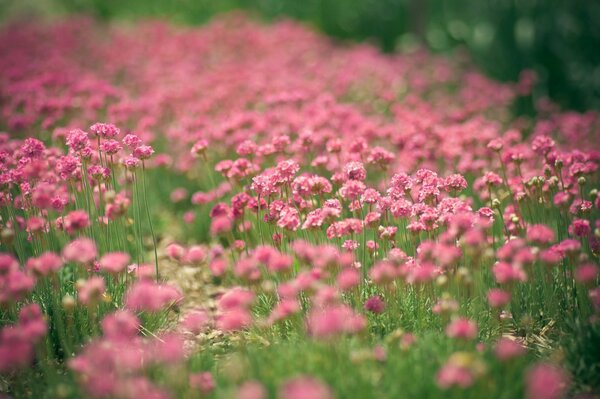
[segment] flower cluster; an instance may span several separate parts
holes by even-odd
[[[600,320],[600,222],[598,113],[563,112],[545,100],[536,103],[536,117],[513,118],[510,104],[528,91],[522,85],[494,83],[460,61],[418,52],[383,55],[366,45],[339,47],[297,24],[283,21],[266,27],[234,14],[197,29],[182,29],[158,23],[141,23],[130,28],[104,28],[84,19],[44,25],[26,24],[0,32],[0,111],[6,132],[0,134],[0,373],[8,375],[18,397],[28,366],[43,374],[55,363],[67,364],[85,394],[94,397],[228,397],[263,399],[276,393],[281,399],[359,397],[353,386],[369,386],[369,396],[388,397],[385,383],[417,365],[427,385],[418,395],[445,396],[445,390],[506,389],[515,396],[561,398],[572,380],[563,366],[533,359],[532,342],[546,334],[563,338],[574,324],[591,333]],[[166,280],[181,275],[197,289],[189,297]],[[319,350],[306,366],[292,357]],[[524,383],[506,385],[507,372]],[[344,373],[355,373],[343,382],[334,380]]]

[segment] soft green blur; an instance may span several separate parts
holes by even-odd
[[[495,79],[516,81],[521,70],[531,68],[539,74],[539,81],[533,96],[534,101],[547,95],[565,107],[579,110],[600,109],[600,23],[600,1],[596,0],[0,0],[0,14],[4,19],[37,14],[51,16],[79,13],[90,14],[102,20],[131,20],[139,18],[157,18],[194,25],[206,22],[215,14],[240,9],[268,21],[287,16],[301,20],[336,38],[374,42],[386,51],[409,47],[422,42],[434,51],[447,52],[466,47],[477,65]],[[521,105],[520,111],[526,111],[532,104]]]

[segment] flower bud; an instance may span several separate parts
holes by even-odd
[[[74,297],[68,294],[62,298],[62,306],[65,311],[70,312],[76,307],[76,301]]]

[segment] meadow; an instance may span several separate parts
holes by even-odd
[[[371,45],[334,42],[300,24],[284,20],[266,26],[239,14],[224,15],[201,27],[182,27],[154,21],[131,24],[101,24],[86,18],[5,24],[0,33],[0,398],[219,398],[252,399],[434,398],[594,398],[600,390],[600,198],[598,194],[600,149],[600,113],[565,111],[550,100],[531,98],[537,76],[525,69],[517,82],[500,83],[483,76],[463,53],[447,58],[419,48],[385,55]],[[516,115],[514,103],[530,102],[535,116]]]

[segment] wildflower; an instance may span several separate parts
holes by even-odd
[[[217,317],[216,321],[216,325],[217,329],[225,332],[239,330],[246,328],[251,325],[252,321],[252,317],[249,311],[245,309],[239,308],[235,308],[226,311]]]
[[[132,156],[131,156],[124,158],[122,162],[125,167],[130,170],[132,170],[138,168],[140,163],[140,159],[136,157]]]
[[[436,379],[437,385],[445,389],[455,386],[462,388],[468,388],[474,383],[476,378],[485,372],[485,365],[471,354],[463,352],[455,352],[438,372]]]
[[[176,261],[181,261],[185,258],[186,254],[186,252],[185,248],[178,244],[174,243],[167,245],[165,251],[168,257]]]
[[[335,397],[329,387],[318,380],[314,378],[306,376],[300,376],[288,381],[280,388],[278,396],[281,399],[332,399]]]
[[[600,274],[600,268],[592,263],[586,263],[577,267],[575,271],[575,280],[582,284],[593,284],[596,280]]]
[[[102,142],[100,146],[100,150],[104,152],[107,155],[111,156],[117,154],[122,148],[122,147],[121,143],[116,140],[110,139],[111,140],[106,140]]]
[[[591,229],[589,220],[581,219],[575,219],[571,224],[568,229],[569,233],[575,236],[579,237],[583,237],[587,236],[591,233]]]
[[[322,309],[312,309],[307,318],[307,328],[310,335],[316,338],[320,338],[324,339],[331,338],[339,334],[348,333],[356,333],[362,330],[366,325],[366,321],[361,315],[355,314],[351,308],[346,305],[335,305],[329,306]]]
[[[343,244],[342,243],[342,248],[348,251],[352,251],[356,250],[359,246],[360,245],[357,241],[353,240],[345,240]]]
[[[90,126],[90,131],[96,135],[96,136],[109,139],[117,136],[120,134],[120,130],[115,126],[111,124],[101,123],[96,123]]]
[[[84,265],[89,263],[97,257],[97,251],[95,243],[89,238],[79,238],[73,241],[72,241],[64,247],[62,253],[63,257],[66,261],[71,262],[79,263]]]
[[[103,278],[98,276],[94,276],[86,280],[80,280],[77,282],[78,298],[80,302],[84,305],[92,307],[96,305],[100,300],[105,291],[105,283]]]
[[[553,242],[555,238],[553,230],[547,226],[542,224],[537,224],[528,226],[527,233],[527,240],[531,242],[544,245]]]
[[[155,151],[154,150],[151,146],[145,145],[138,145],[133,151],[133,156],[143,161],[148,159],[153,155]]]
[[[129,254],[122,252],[111,252],[113,253],[108,253],[101,257],[99,261],[100,269],[104,271],[108,272],[112,274],[117,274],[125,270],[130,261],[130,257]]]
[[[493,267],[493,273],[497,282],[501,284],[509,283],[514,282],[523,282],[527,281],[527,276],[524,270],[520,266],[516,264],[512,264],[505,262],[497,262]]]
[[[210,372],[202,372],[198,373],[194,373],[189,376],[189,383],[191,387],[199,390],[204,394],[209,394],[214,390],[215,386],[215,382]]]
[[[488,172],[484,174],[483,179],[485,183],[486,184],[490,186],[497,186],[502,184],[502,179],[500,176],[493,172]]]
[[[443,184],[446,191],[450,192],[457,193],[467,188],[467,181],[462,175],[458,174],[454,174],[445,178]]]
[[[506,305],[510,302],[511,298],[511,294],[509,292],[499,289],[489,289],[487,296],[487,300],[491,307],[498,308],[502,307]]]
[[[138,330],[140,326],[140,321],[134,314],[126,310],[119,310],[104,317],[102,321],[102,329],[103,333],[107,338],[119,340],[121,339],[128,340],[134,337],[138,334]]]
[[[439,299],[432,309],[433,313],[438,314],[443,314],[448,315],[457,312],[459,309],[459,303],[447,294],[445,294]]]
[[[478,329],[476,323],[468,319],[464,318],[457,318],[448,324],[445,330],[447,336],[451,338],[457,338],[461,339],[472,340],[477,337]]]
[[[208,314],[202,309],[199,309],[189,313],[181,323],[182,327],[188,331],[192,332],[194,334],[198,334],[201,332],[209,325],[210,321]]]
[[[159,284],[149,280],[140,280],[132,285],[125,294],[124,302],[127,309],[135,310],[139,310],[151,312],[157,312],[168,306],[172,306],[177,304],[181,301],[182,297],[181,293],[174,287],[166,284]]]
[[[45,252],[38,257],[29,258],[26,264],[26,269],[34,273],[39,276],[47,276],[58,272],[63,265],[62,259],[54,253],[50,252]]]
[[[377,284],[383,285],[387,284],[391,282],[399,276],[399,272],[397,268],[390,262],[385,261],[381,261],[374,264],[372,268],[369,271],[369,277]]]
[[[366,177],[366,171],[363,164],[360,162],[348,162],[344,167],[344,172],[348,180],[353,180],[364,181]]]
[[[250,380],[241,384],[236,390],[235,399],[266,399],[268,396],[267,390],[265,388],[259,381]]]
[[[340,196],[346,200],[351,201],[358,199],[361,195],[365,192],[366,188],[365,184],[359,180],[348,180],[342,186],[339,191]]]
[[[254,295],[251,291],[244,289],[240,287],[233,287],[224,294],[221,297],[218,302],[218,306],[220,310],[227,310],[239,308],[247,308],[253,303],[254,299]]]
[[[221,235],[227,233],[231,231],[233,227],[233,222],[230,217],[226,216],[219,216],[212,219],[210,227],[210,231],[212,235]]]
[[[273,309],[269,317],[269,323],[272,324],[278,321],[283,320],[297,313],[301,310],[300,305],[297,300],[293,299],[282,299]]]
[[[201,155],[205,153],[208,147],[208,143],[207,140],[202,139],[200,140],[199,140],[192,146],[191,153],[193,156],[197,156]]]
[[[384,311],[386,306],[384,301],[383,301],[381,297],[376,295],[371,297],[365,302],[364,306],[365,310],[366,310],[375,314],[380,314]]]
[[[207,256],[205,248],[203,246],[195,245],[190,247],[185,255],[185,257],[186,261],[191,263],[194,264],[199,264],[203,262]]]
[[[558,399],[564,397],[569,384],[569,380],[565,372],[554,365],[543,363],[539,363],[529,370],[526,376],[526,393],[528,399]]]
[[[84,148],[88,148],[90,144],[89,138],[87,133],[79,129],[75,129],[70,131],[67,137],[66,142],[67,146],[74,152],[81,152]]]
[[[487,148],[493,151],[498,152],[503,149],[503,140],[499,138],[495,138],[497,139],[493,139],[487,144]]]
[[[495,345],[494,350],[495,356],[499,359],[503,361],[507,361],[514,358],[518,357],[524,354],[527,350],[521,344],[511,339],[502,337]]]
[[[359,285],[360,281],[360,274],[358,270],[354,268],[345,268],[341,270],[337,277],[337,285],[342,291],[346,291],[351,289]]]
[[[142,141],[137,135],[133,134],[128,134],[122,139],[123,144],[127,146],[130,150],[133,150],[141,145],[142,145]]]

